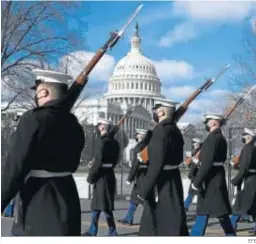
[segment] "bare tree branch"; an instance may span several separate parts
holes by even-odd
[[[18,93],[10,100],[5,108],[1,109],[1,112],[3,112],[9,109],[10,106],[16,99],[20,94]]]
[[[243,94],[254,85],[256,84],[256,41],[255,34],[250,30],[245,33],[245,37],[243,45],[243,52],[235,57],[236,66],[231,75],[229,83],[230,83],[230,87],[233,91],[233,95],[230,95],[229,100],[230,104],[232,104]],[[232,116],[229,123],[230,126],[234,126],[249,127],[256,128],[256,116],[255,118],[256,110],[255,102],[256,98],[256,91],[254,91],[249,98],[245,100],[243,104],[238,107]]]
[[[82,5],[78,2],[42,1],[32,2],[34,1],[1,1],[1,39],[2,43],[1,52],[1,71],[2,81],[7,89],[17,95],[9,99],[10,105],[3,109],[5,112],[18,97],[21,102],[31,103],[32,96],[28,91],[21,94],[18,92],[27,88],[33,80],[28,78],[28,74],[32,68],[49,68],[53,69],[59,66],[57,61],[60,57],[68,54],[75,50],[84,48],[84,43],[80,41],[80,33],[69,30],[68,25],[70,15],[83,27],[87,25],[75,17],[76,9]]]

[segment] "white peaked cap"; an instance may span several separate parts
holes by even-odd
[[[137,134],[140,134],[145,135],[147,132],[147,130],[143,129],[137,129],[135,130]]]
[[[156,109],[162,107],[167,107],[176,108],[177,102],[172,101],[168,100],[157,100],[159,101],[155,101],[154,107],[151,109]]]
[[[98,124],[112,125],[113,124],[112,121],[104,119],[105,118],[99,118],[98,120]]]
[[[53,83],[64,84],[68,85],[68,82],[73,79],[73,77],[69,75],[62,73],[54,71],[49,70],[35,69],[34,68],[33,72],[36,77],[36,80],[40,80],[42,82],[49,83]]]
[[[202,143],[202,140],[199,138],[193,138],[192,141],[198,143]]]
[[[252,135],[250,136],[256,137],[256,131],[255,130],[247,129],[249,128],[244,128],[244,132],[247,134]]]
[[[207,113],[203,115],[204,117],[204,121],[205,121],[209,119],[218,120],[220,120],[224,119],[223,115],[215,113]]]

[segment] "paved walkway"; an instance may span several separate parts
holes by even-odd
[[[135,217],[135,222],[133,226],[125,226],[117,222],[117,220],[122,218],[125,214],[128,206],[128,202],[124,201],[116,201],[116,210],[114,213],[118,230],[119,236],[138,236],[139,224],[140,220],[142,211],[142,206],[138,207]],[[82,234],[89,228],[91,214],[90,209],[90,200],[81,200],[82,212]],[[219,224],[217,219],[212,219],[209,221],[209,225],[206,231],[206,236],[224,236],[223,232]],[[2,236],[9,236],[11,230],[13,219],[9,218],[1,217],[1,228]],[[253,223],[239,223],[237,235],[240,236],[250,236],[248,230],[252,228]],[[99,223],[99,231],[98,236],[107,236],[108,230],[105,220],[104,215],[101,215]],[[190,210],[187,215],[188,225],[190,229],[194,222],[195,212],[195,206],[191,206],[191,210]]]

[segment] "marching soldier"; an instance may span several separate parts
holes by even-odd
[[[236,155],[238,156],[233,156],[231,160],[230,159],[230,163],[234,170],[239,171],[240,166],[239,165],[239,159],[240,155]],[[237,192],[241,190],[241,185],[237,185],[239,186],[235,187],[234,191],[233,191],[234,193],[232,201],[232,207],[235,203]],[[244,215],[243,217],[242,215],[239,221],[240,222],[244,222],[249,223],[251,222],[250,217],[249,215]]]
[[[223,120],[223,116],[211,113],[210,114],[205,114],[204,124],[205,122],[206,129],[209,134],[205,140],[200,151],[199,158],[201,165],[195,178],[192,184],[192,189],[198,194],[197,211],[196,221],[191,230],[191,236],[203,236],[208,222],[209,216],[218,218],[225,233],[225,235],[232,236],[236,235],[229,218],[229,214],[231,213],[231,207],[229,201],[227,186],[225,176],[224,162],[225,162],[227,154],[227,143],[221,131],[221,125]]]
[[[202,146],[202,140],[198,138],[193,138],[192,140],[193,144],[193,148],[192,157],[188,159],[192,161],[188,164],[190,168],[189,172],[188,177],[191,181],[190,187],[189,188],[188,195],[184,203],[185,210],[188,211],[191,204],[195,195],[193,189],[192,191],[191,185],[196,176],[197,173],[200,165],[200,162],[198,158],[199,156],[200,150]]]
[[[127,214],[126,215],[122,220],[118,220],[123,224],[133,225],[134,215],[138,205],[137,202],[136,192],[138,187],[139,187],[147,171],[148,164],[147,166],[148,162],[143,164],[137,159],[137,155],[140,151],[144,149],[147,144],[146,140],[145,142],[145,137],[147,133],[147,131],[142,129],[136,129],[136,134],[135,136],[137,144],[134,149],[134,153],[132,165],[131,169],[128,176],[127,183],[129,185],[134,181],[135,181],[133,187],[130,199],[130,202]]]
[[[237,223],[242,216],[247,214],[252,216],[255,222],[255,226],[252,232],[256,235],[256,148],[254,144],[256,140],[256,132],[245,127],[244,133],[242,137],[242,140],[245,144],[241,152],[239,159],[239,164],[240,166],[239,171],[236,176],[232,180],[232,184],[237,187],[237,186],[241,186],[241,190],[237,194],[235,203],[233,209],[233,214],[231,218],[232,224],[236,230]]]
[[[101,135],[101,139],[98,146],[93,165],[91,166],[89,174],[87,180],[90,184],[93,184],[93,196],[91,204],[92,213],[92,217],[90,226],[88,230],[84,235],[87,236],[96,236],[98,231],[98,223],[101,211],[105,213],[106,220],[109,228],[109,236],[117,236],[117,232],[113,214],[114,208],[114,202],[116,187],[116,180],[115,176],[114,169],[119,159],[120,147],[117,141],[108,133],[113,125],[111,121],[103,119],[99,119],[98,124],[98,129]]]
[[[62,99],[66,96],[68,89],[68,80],[73,77],[57,72],[42,70],[33,70],[36,76],[36,85],[31,88],[36,90],[35,101],[38,107],[28,111],[21,117],[13,140],[10,146],[7,161],[2,173],[2,190],[1,194],[2,206],[2,212],[10,200],[20,192],[20,196],[22,203],[22,221],[25,236],[77,236],[81,235],[81,211],[79,198],[75,182],[72,175],[77,169],[79,165],[81,153],[85,142],[83,129],[75,116],[62,106]]]
[[[181,177],[179,167],[183,160],[183,149],[184,143],[182,135],[176,124],[173,121],[173,117],[175,110],[175,105],[172,103],[163,103],[155,105],[154,109],[155,111],[153,116],[155,121],[158,123],[154,129],[148,146],[149,160],[149,164],[147,173],[140,185],[140,186],[137,192],[137,198],[140,203],[144,203],[144,208],[140,225],[139,236],[145,236],[153,235],[158,236],[189,236],[186,220],[186,214],[183,201],[183,190]]]

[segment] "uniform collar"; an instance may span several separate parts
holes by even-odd
[[[110,133],[105,133],[107,134],[101,135],[101,137],[102,139],[106,137],[110,137],[109,134]]]
[[[172,120],[171,118],[167,118],[165,119],[158,124],[162,124],[160,125],[170,124],[175,125],[175,124]]]
[[[222,133],[221,129],[219,128],[216,129],[211,132],[212,133]]]
[[[39,107],[55,107],[60,105],[60,101],[56,99],[57,100],[52,100],[48,102],[47,102],[41,106]]]

